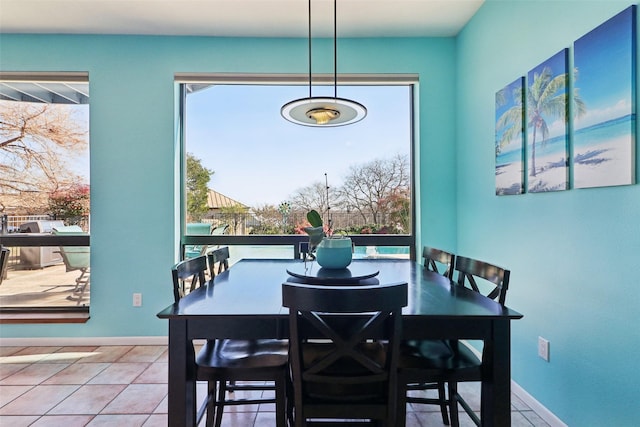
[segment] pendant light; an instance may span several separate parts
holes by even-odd
[[[287,120],[300,125],[319,127],[331,127],[351,124],[362,120],[367,114],[366,108],[361,104],[355,101],[337,97],[337,2],[334,0],[334,34],[333,38],[334,44],[334,97],[312,97],[312,82],[311,15],[311,0],[308,0],[308,18],[309,22],[308,37],[309,63],[309,97],[294,100],[284,105],[281,109],[282,116]]]

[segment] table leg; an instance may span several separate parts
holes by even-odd
[[[168,382],[168,427],[179,427],[194,426],[196,421],[196,390],[195,367],[195,357],[192,343],[187,337],[187,321],[182,319],[169,319],[169,356],[168,369],[169,373]]]
[[[485,341],[485,346],[483,351],[485,370],[481,391],[481,417],[483,426],[509,427],[511,423],[510,399],[511,395],[510,384],[510,320],[494,320],[492,327],[492,339]]]

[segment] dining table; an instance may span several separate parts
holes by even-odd
[[[403,339],[456,339],[483,340],[485,354],[490,356],[483,359],[481,390],[481,414],[482,426],[511,426],[510,349],[511,321],[523,318],[521,314],[474,291],[451,282],[448,278],[428,270],[418,262],[407,259],[374,259],[354,259],[345,271],[333,271],[320,268],[316,262],[288,259],[242,259],[216,277],[206,286],[198,288],[157,314],[159,318],[168,320],[169,335],[168,340],[168,426],[173,427],[191,426],[195,424],[197,408],[196,395],[196,373],[194,341],[209,339],[286,339],[288,335],[288,310],[283,307],[281,286],[283,282],[342,284],[383,284],[401,282],[408,282],[408,304],[403,310]]]

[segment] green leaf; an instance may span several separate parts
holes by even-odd
[[[311,225],[311,226],[315,227],[319,227],[323,225],[323,222],[321,217],[319,213],[315,210],[312,210],[307,213],[307,219]]]

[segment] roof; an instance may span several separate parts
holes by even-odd
[[[249,207],[233,199],[211,189],[208,190],[207,204],[210,209],[217,209],[235,206],[239,206],[247,209]]]

